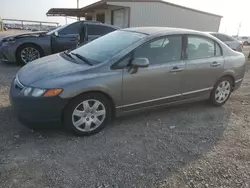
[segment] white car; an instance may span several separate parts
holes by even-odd
[[[238,37],[238,40],[242,41],[244,45],[250,45],[250,37],[244,36],[242,37]]]
[[[217,38],[223,42],[232,49],[239,52],[242,52],[243,47],[243,43],[241,41],[237,40],[232,37],[228,35],[216,32],[209,32],[209,34],[210,34]]]

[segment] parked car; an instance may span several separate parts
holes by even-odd
[[[231,48],[236,51],[241,52],[242,52],[243,46],[242,42],[241,42],[234,38],[228,35],[220,33],[215,32],[211,32],[209,33],[223,42]]]
[[[26,64],[34,60],[44,56],[63,51],[68,49],[75,48],[79,42],[79,33],[81,37],[81,42],[87,42],[92,40],[100,36],[104,35],[117,29],[117,27],[110,25],[103,24],[98,22],[86,21],[79,21],[74,23],[57,28],[55,30],[48,32],[36,32],[26,33],[10,36],[3,38],[0,42],[0,59],[4,62],[19,62],[23,64]]]
[[[238,40],[242,41],[244,45],[250,45],[250,37],[242,36],[244,37],[238,37]]]
[[[115,116],[120,116],[128,113],[161,106],[204,100],[209,99],[214,106],[221,106],[227,101],[232,91],[238,89],[242,82],[245,70],[245,58],[243,54],[232,50],[222,42],[211,35],[196,31],[159,27],[146,27],[144,28],[131,28],[118,30],[108,34],[69,52],[64,52],[39,59],[23,67],[17,74],[11,85],[10,98],[12,105],[22,123],[35,126],[42,122],[61,121],[75,133],[81,135],[88,135],[99,132]]]

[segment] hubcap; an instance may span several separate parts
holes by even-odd
[[[28,47],[24,48],[21,52],[21,57],[22,61],[26,64],[30,62],[39,58],[40,58],[40,54],[38,50],[32,47]]]
[[[216,102],[221,103],[225,102],[228,98],[230,94],[231,90],[231,86],[229,82],[228,81],[224,81],[220,83],[217,88],[215,92],[215,98]]]
[[[102,124],[105,119],[106,115],[106,110],[104,105],[99,101],[95,99],[92,99],[81,102],[74,110],[72,116],[72,121],[75,128],[83,132],[87,132],[92,131],[96,129]]]

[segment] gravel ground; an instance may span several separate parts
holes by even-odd
[[[10,82],[20,67],[7,65],[0,63],[0,187],[7,188],[58,188],[76,188],[80,187],[93,188],[135,187],[170,188],[201,187],[224,188],[246,188],[250,187],[249,181],[250,177],[250,107],[250,73],[248,69],[243,84],[240,90],[234,93],[226,105],[222,107],[213,107],[203,102],[162,109],[117,119],[100,133],[89,137],[75,137],[61,129],[33,131],[19,124],[15,117],[9,103],[8,96]]]

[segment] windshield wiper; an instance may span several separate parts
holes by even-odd
[[[75,60],[71,55],[71,54],[66,51],[64,51],[64,54],[70,58]]]
[[[70,55],[73,55],[85,62],[89,65],[92,66],[93,65],[88,59],[84,57],[79,54],[75,53],[70,53]]]

